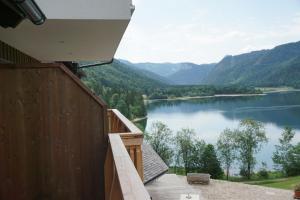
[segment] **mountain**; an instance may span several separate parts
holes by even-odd
[[[300,42],[295,42],[293,43],[283,44],[272,49],[256,51],[239,55],[231,56],[232,55],[226,56],[219,62],[214,64],[207,64],[199,65],[191,63],[129,63],[129,65],[139,69],[144,70],[144,74],[152,72],[160,77],[155,79],[160,80],[165,83],[176,85],[195,85],[199,84],[212,85],[232,85],[261,86],[289,86],[300,87]],[[152,74],[147,77],[155,76]]]
[[[221,85],[236,84],[256,86],[279,86],[283,85],[292,86],[300,86],[300,42],[295,42],[281,45],[269,50],[256,51],[235,56],[227,56],[218,63],[215,66],[206,77],[203,81],[207,84]]]
[[[151,62],[143,63],[131,63],[128,61],[122,60],[122,62],[126,63],[131,66],[144,71],[146,73],[145,74],[158,80],[160,80],[168,84],[175,85],[187,85],[191,84],[194,85],[201,84],[203,79],[208,73],[214,65],[212,64],[197,65],[197,64],[187,62],[181,63],[149,63]],[[152,74],[158,75],[160,77],[156,77]]]
[[[115,108],[122,112],[125,116],[131,119],[142,117],[146,116],[146,108],[143,99],[142,95],[154,90],[166,88],[167,84],[162,81],[155,79],[149,77],[146,72],[140,69],[136,69],[129,65],[123,63],[117,60],[114,60],[113,63],[84,69],[83,71],[85,75],[82,80],[95,94],[99,96],[107,103],[110,108]]]
[[[149,62],[145,63],[132,63],[134,66],[140,69],[146,70],[154,73],[164,77],[167,77],[174,73],[175,73],[180,70],[193,68],[192,67],[196,64],[190,63],[152,63]]]
[[[114,60],[112,64],[105,65],[97,67],[89,68],[83,70],[85,71],[87,78],[83,80],[91,82],[94,81],[105,87],[116,88],[127,90],[131,90],[143,93],[146,90],[152,88],[158,88],[165,87],[167,84],[164,82],[157,79],[158,75],[154,75],[155,78],[151,78],[144,74],[149,72],[146,72],[140,69],[137,69],[118,60]]]
[[[130,62],[126,60],[119,59],[118,61],[124,64],[128,67],[135,71],[136,72],[142,75],[159,82],[166,84],[174,84],[171,80],[166,77],[160,75],[147,69],[143,69],[143,68],[138,66],[138,64],[135,64]]]
[[[215,66],[215,64],[201,64],[203,65],[190,64],[191,67],[190,68],[182,69],[166,77],[173,82],[172,83],[179,85],[196,85],[205,84],[205,79]]]
[[[146,70],[139,69],[129,63],[125,64],[124,61],[114,60],[113,63],[104,65],[87,68],[83,69],[83,72],[80,72],[83,76],[82,80],[95,94],[99,96],[107,103],[109,107],[118,109],[127,117],[131,119],[139,118],[146,115],[146,108],[144,102],[144,97],[148,97],[150,99],[162,99],[178,97],[193,96],[207,96],[217,94],[249,93],[257,92],[254,88],[238,87],[221,87],[197,85],[193,86],[174,86],[167,84],[164,78]],[[202,66],[206,71],[207,66]],[[193,66],[197,68],[199,66]]]

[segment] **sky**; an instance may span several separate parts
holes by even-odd
[[[134,13],[117,51],[115,57],[128,60],[132,62],[193,62],[198,64],[218,62],[226,55],[236,55],[262,49],[269,49],[281,44],[298,41],[300,41],[300,0],[132,0],[136,8]]]

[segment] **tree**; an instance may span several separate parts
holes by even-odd
[[[287,176],[298,175],[300,174],[300,143],[294,146],[291,142],[295,135],[295,132],[289,127],[285,127],[285,128],[280,139],[279,140],[279,145],[275,145],[275,151],[272,158],[277,167],[284,172]]]
[[[191,170],[197,172],[201,172],[201,171],[203,168],[203,155],[206,148],[206,144],[203,140],[195,139],[193,143],[192,151],[191,156]]]
[[[155,122],[151,125],[150,132],[146,134],[146,139],[153,148],[168,166],[171,164],[173,155],[172,144],[173,141],[172,132],[166,125],[161,122]]]
[[[281,138],[279,138],[279,145],[275,145],[275,151],[272,158],[277,167],[281,169],[286,175],[289,167],[289,156],[291,149],[292,151],[293,146],[291,143],[292,139],[294,138],[295,132],[289,127],[285,127],[285,128],[281,136]]]
[[[267,179],[269,176],[269,174],[267,170],[267,164],[264,162],[262,162],[261,165],[261,167],[257,174],[259,174],[257,175],[261,178]]]
[[[215,179],[224,177],[223,176],[223,172],[221,168],[219,160],[218,161],[217,156],[213,145],[211,144],[206,145],[206,146],[202,156],[203,167],[201,171],[205,173],[209,173],[211,176],[211,177]]]
[[[290,166],[287,172],[287,175],[290,176],[295,176],[300,174],[300,143],[296,144],[298,145],[293,146],[293,147],[289,154],[289,166]]]
[[[268,140],[266,136],[266,135],[263,124],[260,122],[255,121],[251,119],[245,119],[240,122],[239,129],[235,131],[235,136],[234,136],[237,147],[239,154],[239,158],[241,162],[242,166],[241,167],[241,171],[245,170],[247,179],[248,178],[250,180],[252,171],[256,163],[256,158],[255,160],[254,154],[259,152],[261,150],[262,144],[267,142]]]
[[[180,164],[181,160],[187,173],[191,171],[193,164],[193,160],[194,146],[193,142],[195,139],[195,134],[194,130],[186,128],[185,128],[180,131],[177,132],[175,140],[176,142],[177,151],[176,160],[177,161],[176,165]]]
[[[236,147],[234,137],[234,131],[232,131],[229,129],[225,129],[221,134],[218,139],[217,144],[217,151],[218,149],[220,159],[224,166],[226,170],[226,178],[228,181],[231,166],[235,160],[236,158]]]
[[[123,100],[125,99],[120,98],[116,106],[114,107],[117,109],[121,112],[124,116],[129,117],[129,112],[128,107],[125,101]]]
[[[117,93],[113,94],[111,98],[109,103],[111,108],[115,108],[117,106],[119,99],[119,94],[115,94]]]

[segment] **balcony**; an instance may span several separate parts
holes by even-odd
[[[142,153],[143,133],[131,122],[116,109],[108,110],[108,128],[109,132],[108,136],[109,140],[109,145],[105,162],[105,187],[106,199],[117,199],[140,200],[144,199],[146,200],[151,199],[150,196],[144,186],[143,181],[143,157]]]

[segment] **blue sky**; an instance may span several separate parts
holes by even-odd
[[[192,62],[200,64],[205,63],[217,62],[222,59],[225,55],[235,55],[256,50],[272,48],[277,45],[300,40],[300,0],[132,0],[136,7],[135,12],[118,49],[115,57],[125,59],[134,62]]]

